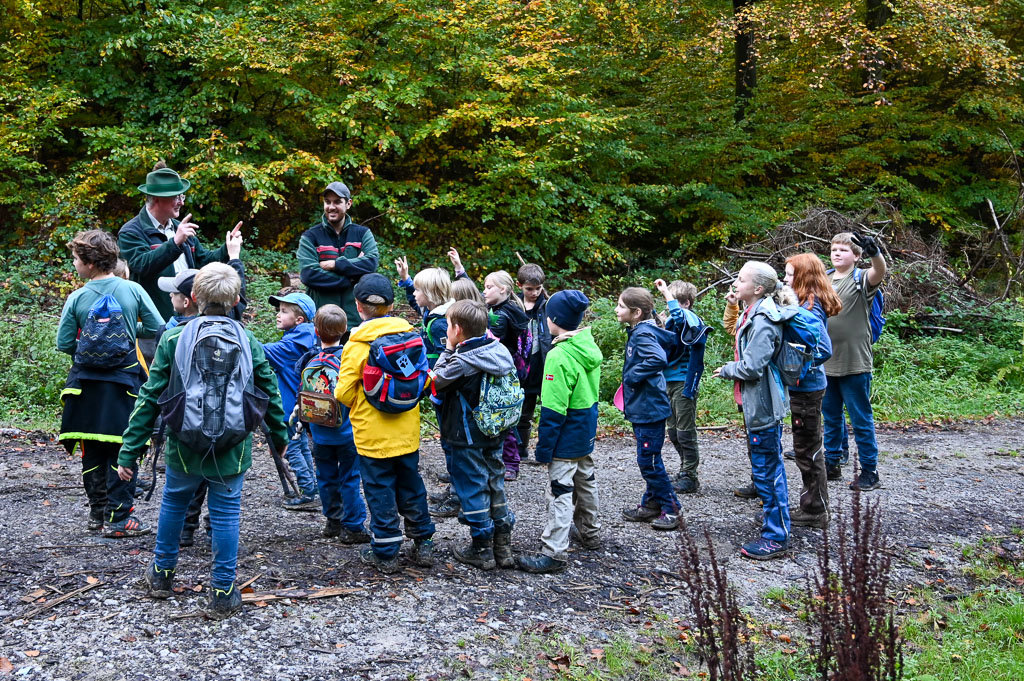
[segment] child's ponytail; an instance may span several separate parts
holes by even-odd
[[[641,312],[641,321],[653,318],[658,326],[663,326],[660,319],[653,313],[655,305],[654,299],[651,293],[647,289],[640,287],[628,287],[621,293],[620,298],[625,307],[632,309],[639,309]]]
[[[522,300],[515,294],[514,281],[510,274],[504,270],[498,270],[487,275],[485,282],[489,280],[495,285],[507,289],[508,293],[508,300],[525,312],[525,306]]]

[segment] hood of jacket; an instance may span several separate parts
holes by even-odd
[[[560,335],[553,340],[553,344],[565,351],[586,370],[590,371],[600,366],[603,360],[603,355],[593,338],[590,326]]]
[[[467,369],[461,374],[466,375],[472,373],[481,372],[496,376],[502,376],[516,371],[513,360],[507,349],[495,338],[485,336],[480,339],[471,339],[457,349],[450,360],[462,365]]]
[[[638,333],[652,336],[655,341],[664,348],[667,352],[675,346],[677,342],[677,336],[675,332],[659,326],[652,320],[645,320],[635,325],[633,328],[628,330],[629,336]]]
[[[499,311],[507,316],[510,325],[520,331],[526,328],[530,322],[526,312],[513,302],[511,295],[508,299],[492,308],[492,313],[499,313]]]
[[[412,331],[413,327],[405,320],[399,317],[387,316],[364,321],[350,333],[350,341],[369,343],[384,335]]]

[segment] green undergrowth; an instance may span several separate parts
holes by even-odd
[[[1022,365],[1020,320],[1024,318],[1019,304],[1008,304],[993,313],[993,318],[959,335],[928,335],[919,329],[907,314],[889,313],[889,324],[875,348],[876,362],[873,385],[873,403],[877,420],[885,422],[971,418],[992,415],[1015,415],[1024,411],[1024,375],[1014,369]],[[7,311],[0,323],[0,425],[54,431],[59,427],[59,396],[70,360],[53,348],[60,308],[66,295],[80,284],[70,276],[45,274],[34,260],[20,268],[13,253],[0,262],[8,268],[7,278],[0,281],[0,305]],[[733,400],[732,383],[710,377],[714,369],[733,358],[733,339],[722,330],[720,321],[724,300],[713,291],[699,299],[696,310],[715,330],[709,336],[698,404],[698,426],[711,426],[742,423]],[[610,401],[620,383],[626,333],[614,316],[615,298],[595,298],[588,321],[605,356],[601,382],[600,425],[603,433],[629,432],[629,425]],[[263,343],[281,338],[267,297],[277,292],[281,284],[275,273],[291,268],[290,260],[272,252],[257,252],[249,265],[248,308],[249,327]],[[71,272],[70,262],[56,261],[44,265]]]

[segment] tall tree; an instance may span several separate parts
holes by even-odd
[[[737,123],[744,119],[748,101],[753,95],[757,82],[757,66],[756,53],[754,47],[754,32],[753,27],[747,16],[747,8],[754,5],[755,0],[732,0],[733,12],[736,23],[735,34],[734,66],[735,72],[735,92],[736,102],[735,119]]]

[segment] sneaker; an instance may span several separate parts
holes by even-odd
[[[622,517],[626,520],[632,522],[650,522],[662,515],[660,509],[653,509],[642,505],[638,505],[634,508],[627,508],[622,511]]]
[[[361,528],[358,530],[351,530],[347,528],[342,528],[338,536],[338,539],[340,543],[348,545],[365,544],[370,543],[371,539],[370,535],[367,532]]]
[[[455,494],[450,494],[446,499],[435,505],[428,508],[430,515],[441,518],[457,517],[461,510],[461,504],[458,498]]]
[[[109,523],[106,526],[104,537],[111,538],[124,538],[144,535],[150,533],[151,529],[140,521],[134,516],[130,516],[121,521]]]
[[[791,449],[789,450],[784,451],[783,456],[786,459],[795,460],[796,458],[796,454],[794,450]]]
[[[806,512],[799,508],[792,508],[790,511],[791,526],[808,527],[823,529],[827,527],[829,520],[829,515],[827,511],[819,514]]]
[[[469,543],[461,547],[456,547],[452,549],[453,555],[459,562],[476,567],[482,570],[492,570],[497,566],[493,552],[491,539],[486,540],[473,540]]]
[[[179,540],[179,548],[192,547],[195,542],[194,538],[195,528],[189,528],[183,528]]]
[[[861,471],[856,479],[849,484],[850,490],[858,490],[862,492],[874,490],[881,486],[878,474],[872,471]]]
[[[223,590],[215,587],[211,588],[210,593],[209,601],[206,613],[210,618],[219,620],[229,617],[242,609],[242,598],[241,591],[233,585],[227,590]]]
[[[841,464],[826,464],[826,470],[827,480],[831,481],[840,480],[843,478],[842,472],[842,468]]]
[[[539,574],[554,573],[560,572],[565,570],[567,566],[567,562],[563,560],[558,560],[542,554],[537,554],[533,556],[522,556],[518,557],[517,562],[519,569],[529,573]]]
[[[570,540],[574,541],[586,550],[597,550],[601,548],[602,543],[599,536],[594,536],[586,538],[581,534],[577,526],[574,523],[570,528]]]
[[[154,559],[150,563],[145,573],[144,578],[147,588],[149,597],[163,599],[169,598],[172,594],[172,587],[175,570],[171,569],[164,570],[157,567]]]
[[[421,567],[432,567],[434,563],[434,553],[435,545],[432,539],[425,539],[421,540],[414,540],[414,544],[411,551],[410,558],[415,565]]]
[[[688,473],[680,472],[673,482],[673,487],[678,493],[685,494],[692,494],[698,492],[700,488],[700,484],[696,477],[691,477]]]
[[[284,509],[294,511],[316,511],[320,505],[318,496],[310,493],[301,496],[287,498],[281,503]]]
[[[518,479],[519,474],[519,470],[506,469],[504,475],[504,479],[506,482],[515,481]]]
[[[670,514],[663,512],[651,523],[652,528],[656,530],[667,531],[679,529],[680,521],[678,514]]]
[[[743,545],[740,551],[741,555],[747,558],[755,560],[764,561],[784,557],[788,552],[788,542],[779,542],[772,540],[766,539],[762,537]]]
[[[342,527],[340,520],[332,518],[327,518],[323,529],[320,535],[325,538],[336,538],[341,535]]]
[[[87,525],[88,531],[95,531],[102,530],[104,525],[104,512],[101,508],[94,511],[90,511],[89,519]]]
[[[745,486],[734,489],[733,493],[737,497],[748,499],[755,499],[760,498],[753,483],[751,483]]]
[[[393,574],[399,571],[400,567],[397,558],[385,559],[378,556],[370,547],[360,550],[360,559],[363,563],[374,567],[381,572],[387,574]]]

